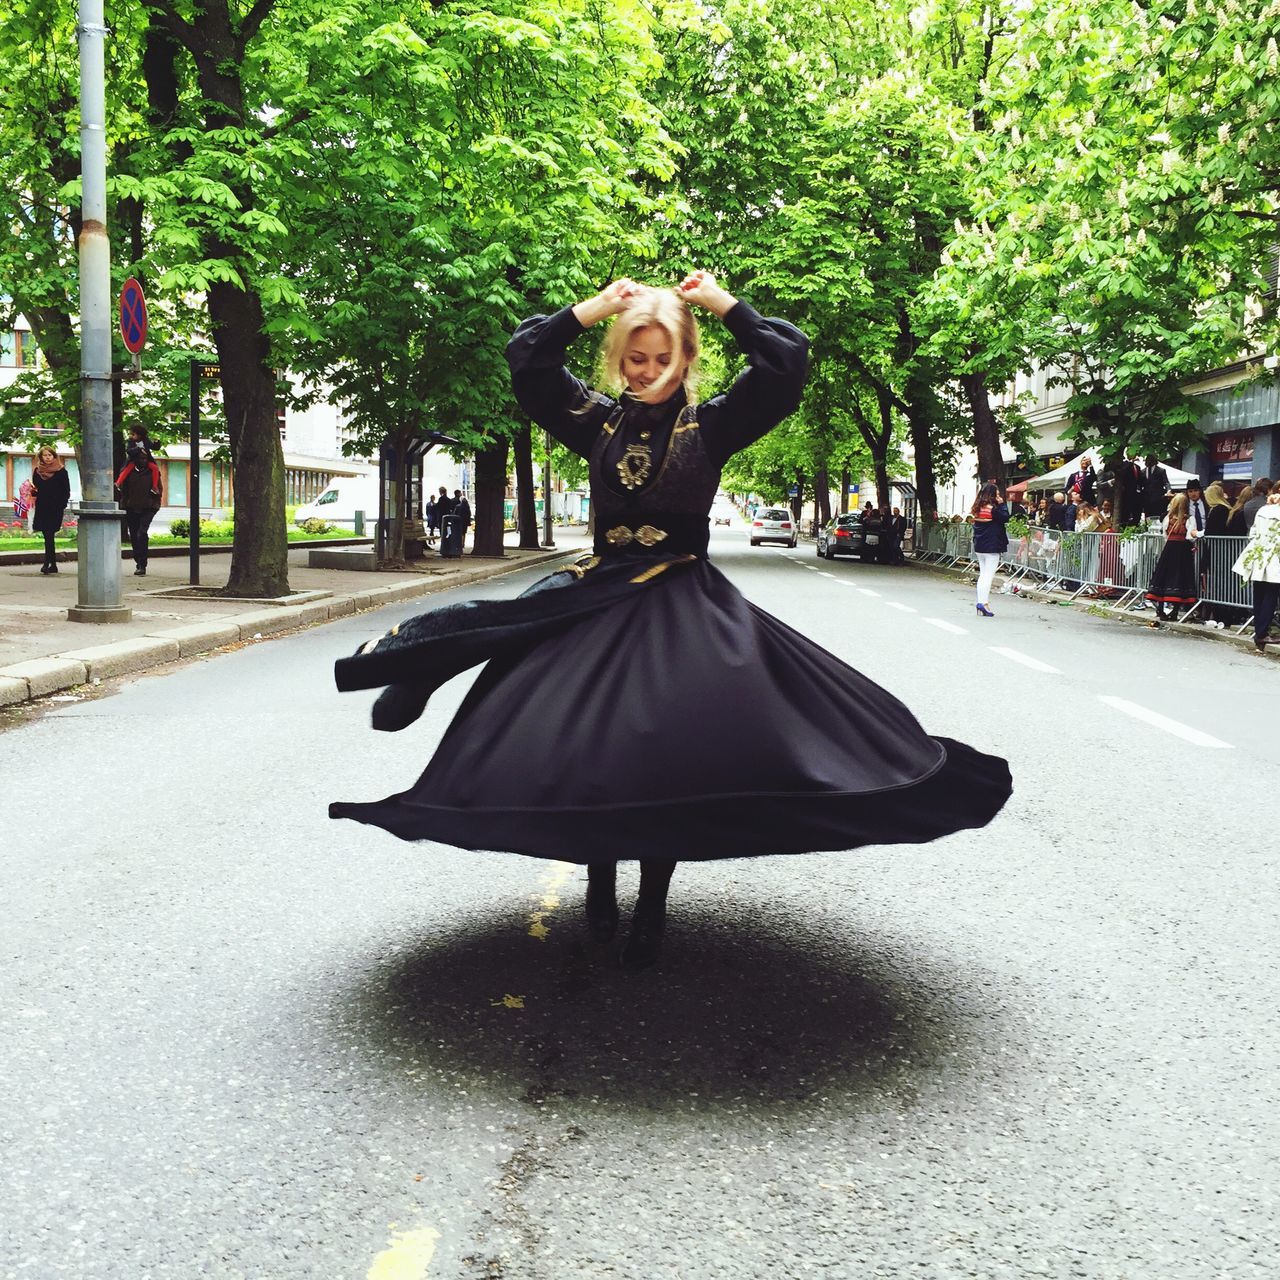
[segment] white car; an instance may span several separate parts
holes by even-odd
[[[780,542],[792,548],[796,547],[798,531],[790,510],[783,508],[761,508],[756,513],[750,529],[750,545],[754,547],[764,542]]]

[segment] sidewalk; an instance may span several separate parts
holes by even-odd
[[[296,596],[289,604],[212,597],[180,598],[162,593],[188,585],[187,557],[152,557],[146,577],[134,577],[130,560],[122,563],[124,604],[134,610],[130,622],[100,625],[69,622],[66,611],[77,602],[76,563],[63,561],[57,575],[41,575],[39,564],[0,564],[0,707],[18,704],[79,685],[91,684],[234,644],[250,642],[402,600],[463,586],[527,567],[557,561],[589,549],[590,540],[584,529],[556,529],[557,550],[518,551],[516,533],[508,533],[505,558],[446,560],[432,554],[412,569],[388,572],[308,568],[306,548],[289,552],[289,583]],[[201,586],[218,587],[226,583],[232,559],[226,553],[201,556]]]
[[[1086,595],[1076,595],[1063,591],[1050,591],[1037,584],[1019,581],[1009,593],[1004,590],[1009,581],[1002,571],[996,574],[991,595],[1065,606],[1081,605],[1083,612],[1132,626],[1136,625],[1150,628],[1156,623],[1154,610],[1117,610],[1108,606],[1108,601]],[[1274,644],[1261,653],[1254,648],[1252,627],[1237,635],[1233,627],[1218,629],[1205,624],[1161,621],[1158,625],[1159,630],[1228,644],[1238,650],[1272,659],[1280,658],[1280,650]],[[976,570],[971,563],[945,567],[909,556],[905,563],[916,568],[938,572],[961,580],[976,581]]]

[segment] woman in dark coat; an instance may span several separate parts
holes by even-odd
[[[611,939],[619,921],[613,881],[618,859],[641,860],[641,890],[622,963],[635,968],[653,963],[663,934],[667,887],[677,860],[851,849],[864,844],[917,843],[991,821],[1011,792],[1007,764],[949,739],[929,737],[902,703],[814,643],[748,602],[708,561],[709,514],[725,460],[785,419],[797,407],[807,372],[807,339],[786,321],[766,319],[696,271],[673,292],[618,281],[592,299],[521,324],[507,349],[516,397],[527,415],[588,462],[596,528],[594,553],[540,581],[517,599],[447,606],[409,620],[336,665],[340,689],[387,687],[373,708],[375,728],[401,729],[419,715],[432,691],[452,675],[487,661],[417,784],[380,802],[332,804],[330,814],[379,825],[399,836],[588,864],[587,920],[594,939]],[[728,391],[696,403],[694,382],[699,338],[689,303],[720,316],[748,364]],[[615,394],[589,389],[564,367],[567,347],[590,326],[615,315],[603,365],[622,390]],[[743,710],[749,709],[759,732],[743,732]]]
[[[66,509],[70,501],[70,482],[65,466],[52,447],[43,445],[38,452],[31,480],[35,500],[32,528],[43,535],[45,560],[41,570],[42,574],[58,573],[55,548],[55,537],[62,527]]]
[[[126,513],[126,521],[135,568],[135,576],[146,576],[149,548],[149,526],[161,504],[161,478],[158,464],[154,462],[142,440],[135,438],[126,447],[128,461],[115,481],[120,497],[120,503]]]

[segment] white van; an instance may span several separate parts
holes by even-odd
[[[364,511],[366,529],[372,529],[378,518],[378,481],[375,475],[334,477],[327,488],[311,502],[298,507],[293,520],[299,525],[312,518],[321,519],[343,527],[352,526],[356,510]]]

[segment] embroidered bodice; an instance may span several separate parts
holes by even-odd
[[[646,549],[706,554],[709,515],[725,460],[769,431],[796,409],[807,373],[807,338],[786,320],[766,319],[739,301],[723,319],[748,358],[748,367],[725,392],[695,406],[688,405],[682,390],[662,404],[648,405],[625,394],[619,400],[587,388],[563,366],[568,343],[584,331],[569,307],[550,317],[534,317],[519,326],[507,349],[517,399],[526,413],[562,443],[588,460],[596,529],[595,549],[599,554]]]

